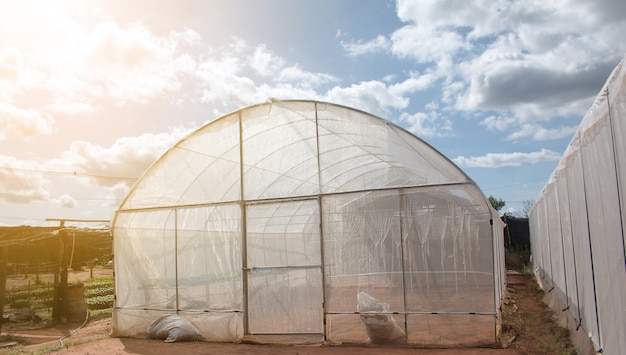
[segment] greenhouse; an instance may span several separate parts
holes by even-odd
[[[626,216],[626,72],[625,56],[619,65],[615,68],[583,119],[559,163],[539,197],[530,215],[531,243],[534,264],[539,278],[548,294],[548,303],[559,313],[561,325],[571,330],[579,354],[597,353],[616,354],[626,352],[626,309],[624,302],[626,291],[626,251],[624,241],[624,223]]]
[[[499,330],[499,313],[505,277],[502,222],[476,184],[446,157],[409,132],[381,118],[354,109],[325,102],[272,100],[228,114],[207,124],[180,140],[145,172],[116,211],[112,225],[114,240],[116,301],[113,314],[113,336],[146,337],[146,329],[160,316],[173,313],[189,321],[206,341],[239,342],[249,339],[286,342],[321,341],[348,343],[384,343],[444,346],[494,343]]]

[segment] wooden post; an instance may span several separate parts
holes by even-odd
[[[57,253],[58,268],[55,273],[54,282],[54,294],[52,318],[56,322],[60,321],[67,316],[64,304],[67,291],[68,275],[68,258],[65,252],[65,244],[64,237],[66,234],[65,230],[61,229],[58,234],[58,255]],[[60,220],[60,228],[64,228],[64,220]]]
[[[70,262],[71,255],[65,252],[65,238],[68,234],[65,228],[65,221],[76,222],[110,222],[107,220],[91,220],[69,219],[46,218],[46,221],[58,221],[60,230],[58,236],[59,240],[58,255],[57,254],[58,267],[54,276],[54,293],[52,317],[54,321],[60,321],[67,317],[67,310],[65,306],[65,300],[67,296],[68,280],[68,266]]]
[[[59,313],[62,324],[67,318],[67,310],[66,303],[68,283],[68,270],[69,258],[65,250],[65,237],[67,233],[63,230],[59,232],[62,243],[62,256],[60,264],[60,281],[59,279],[60,311]]]
[[[0,316],[2,316],[2,319],[0,319],[0,334],[2,329],[2,324],[4,320],[4,308],[6,285],[6,280],[8,257],[8,246],[2,246],[0,252]]]
[[[61,318],[62,307],[63,301],[61,282],[62,267],[64,256],[64,251],[65,247],[61,233],[57,236],[58,240],[57,258],[56,259],[57,263],[57,267],[55,271],[54,278],[54,289],[53,304],[52,317],[54,321],[58,322]]]

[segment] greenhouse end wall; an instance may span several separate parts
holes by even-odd
[[[617,354],[626,352],[626,309],[624,302],[626,291],[626,254],[624,244],[624,229],[626,198],[626,69],[624,65],[625,57],[615,69],[585,116],[556,169],[540,195],[530,215],[531,245],[534,264],[538,275],[548,293],[548,302],[560,315],[561,324],[571,329],[579,353],[583,354],[601,352],[609,354]]]
[[[114,237],[116,297],[113,336],[145,337],[147,327],[162,314],[179,314],[191,321],[207,341],[241,341],[245,336],[312,335],[323,341],[417,344],[427,346],[482,345],[496,342],[504,278],[503,224],[475,183],[450,161],[417,137],[386,121],[363,112],[332,104],[308,101],[276,101],[240,110],[211,122],[176,144],[142,176],[116,213],[112,229]]]

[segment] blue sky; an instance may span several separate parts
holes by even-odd
[[[588,1],[568,0],[550,2],[534,0],[454,1],[317,0],[143,1],[1,1],[0,6],[0,225],[46,225],[45,218],[109,219],[136,178],[174,143],[194,129],[229,112],[270,98],[322,100],[353,107],[392,121],[425,140],[462,168],[485,192],[507,202],[505,209],[519,214],[525,201],[536,199],[580,122],[612,70],[626,53],[626,2],[619,0]]]

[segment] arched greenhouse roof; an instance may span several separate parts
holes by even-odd
[[[388,188],[467,183],[472,181],[447,158],[428,144],[397,125],[365,112],[327,102],[309,101],[272,101],[247,107],[226,115],[205,125],[181,140],[149,168],[121,205],[120,210],[226,202],[231,201],[273,199]]]

